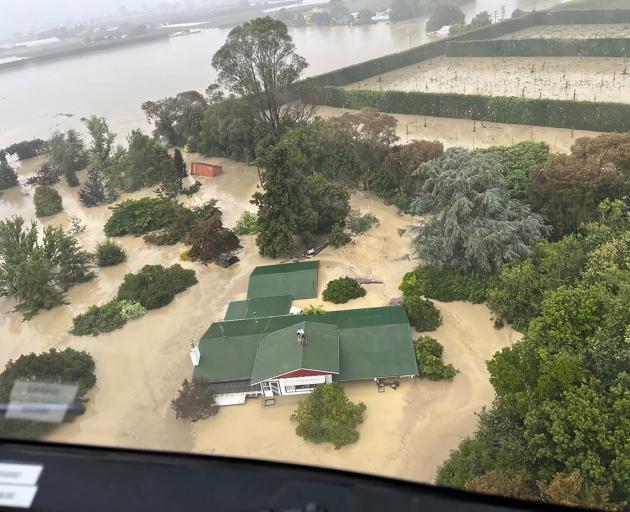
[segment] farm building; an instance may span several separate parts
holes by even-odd
[[[323,315],[289,314],[291,296],[281,296],[249,299],[230,303],[224,320],[212,324],[200,340],[198,363],[195,367],[193,378],[212,382],[218,405],[243,404],[247,397],[259,396],[270,397],[310,393],[317,385],[325,382],[410,377],[418,374],[410,327],[406,313],[401,306],[369,308],[329,312]],[[250,278],[250,287],[254,276],[280,275],[283,291],[292,287],[299,292],[305,287],[311,291],[314,282],[316,297],[318,261],[256,268]],[[277,267],[287,266],[287,272]]]
[[[222,166],[207,163],[197,162],[193,162],[191,165],[191,175],[194,175],[210,177],[214,177],[222,174]]]
[[[294,300],[317,298],[319,261],[308,261],[304,262],[255,267],[249,278],[247,298],[259,298],[288,295]]]

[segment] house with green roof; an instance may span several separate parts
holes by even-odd
[[[247,397],[258,396],[270,397],[310,393],[319,384],[336,381],[368,380],[395,377],[411,377],[419,375],[408,317],[401,306],[366,308],[328,312],[322,315],[291,314],[289,295],[276,295],[269,297],[256,297],[230,304],[223,321],[212,323],[199,342],[193,378],[210,382],[218,404],[223,405],[243,403]],[[317,261],[310,261],[302,269],[294,263],[289,271],[277,268],[273,269],[276,275],[282,276],[279,290],[283,293],[296,289],[309,290],[315,280],[316,297]],[[251,275],[274,275],[258,267]],[[308,270],[310,277],[305,277],[301,270]]]

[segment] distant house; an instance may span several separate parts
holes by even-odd
[[[260,282],[258,277],[265,276],[271,283],[275,278],[280,295],[266,297],[251,297],[246,300],[230,303],[224,320],[212,324],[201,338],[199,345],[199,361],[192,378],[210,381],[219,406],[244,403],[247,397],[263,396],[268,397],[310,393],[317,385],[328,382],[416,376],[418,372],[408,319],[401,306],[370,308],[329,312],[323,315],[290,314],[292,295],[284,295],[288,291],[293,291],[306,298],[317,297],[317,260],[301,263],[257,267],[250,277],[250,290],[267,289],[267,280]]]

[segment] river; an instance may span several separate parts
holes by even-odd
[[[122,137],[132,129],[147,126],[140,106],[143,101],[173,95],[180,91],[194,89],[201,91],[216,80],[216,73],[210,64],[211,56],[224,42],[230,29],[206,29],[193,35],[162,40],[54,61],[40,63],[0,72],[0,148],[23,139],[37,137],[47,138],[52,131],[83,127],[80,118],[95,114],[105,116],[114,130]],[[313,75],[426,43],[432,39],[424,30],[426,17],[414,20],[389,24],[383,23],[367,26],[346,26],[291,28],[290,32],[298,51],[310,64],[306,74]],[[507,16],[517,7],[525,10],[549,8],[557,0],[477,0],[462,5],[468,22],[477,11],[486,10],[500,17],[503,5]]]

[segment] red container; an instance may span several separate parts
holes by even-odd
[[[222,172],[222,166],[218,165],[211,164],[199,162],[193,162],[191,165],[191,175],[196,175],[200,176],[213,177],[220,175]]]

